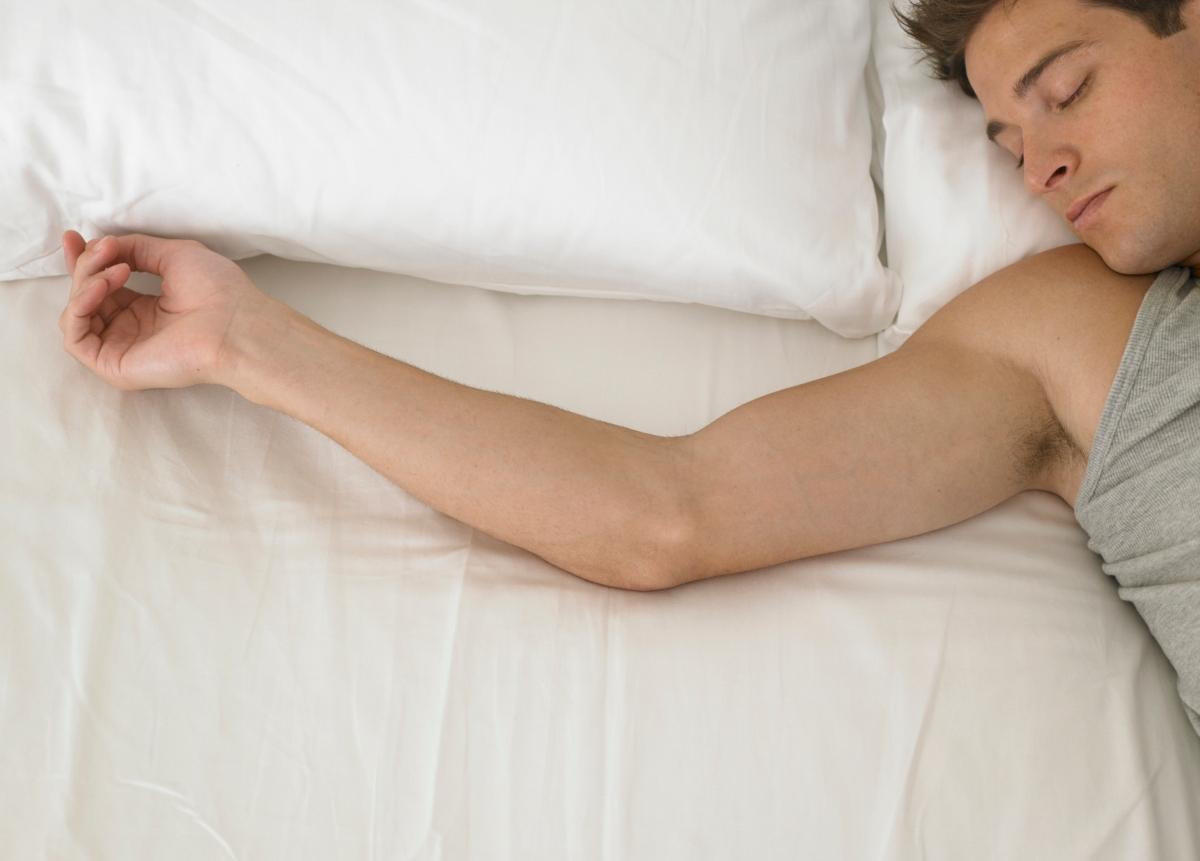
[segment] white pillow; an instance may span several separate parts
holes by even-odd
[[[915,43],[901,29],[886,0],[874,0],[873,60],[881,91],[883,136],[875,141],[880,150],[884,196],[886,258],[888,267],[900,276],[904,290],[895,322],[878,335],[880,356],[894,351],[943,306],[977,281],[1012,263],[1046,249],[1079,242],[1066,222],[1025,187],[1016,159],[986,139],[984,113],[979,102],[965,95],[957,83],[934,80]],[[895,0],[900,11],[909,15],[913,0]]]
[[[882,228],[869,171],[871,139],[863,78],[870,45],[869,0],[757,0],[681,3],[676,0],[364,0],[351,4],[243,1],[95,3],[41,0],[0,4],[1,156],[0,279],[63,274],[59,234],[67,227],[92,235],[133,231],[194,237],[235,260],[260,253],[389,271],[507,291],[697,302],[772,316],[815,319],[848,338],[872,335],[891,322],[899,301],[899,284],[878,262]]]

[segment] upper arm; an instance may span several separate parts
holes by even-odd
[[[1039,324],[1038,280],[1017,265],[981,281],[944,306],[898,350],[866,365],[773,393],[744,404],[681,441],[685,447],[682,509],[688,522],[681,535],[680,570],[672,572],[671,585],[921,534],[968,519],[1023,491],[1035,488],[1054,492],[1057,472],[1070,447],[1046,394]]]

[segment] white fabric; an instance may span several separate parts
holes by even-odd
[[[1182,712],[1170,667],[1131,606],[1119,600],[1066,504],[1048,493],[1028,492],[961,524],[902,541],[807,559],[654,593],[621,592],[588,583],[426,507],[316,431],[217,387],[126,393],[108,387],[63,352],[56,322],[68,287],[59,278],[0,284],[0,547],[0,857],[73,859],[468,859],[682,861],[737,858],[924,859],[1135,859],[1200,857],[1200,744]],[[243,263],[257,284],[340,334],[454,380],[528,397],[650,433],[685,434],[756,396],[855,367],[875,357],[875,338],[844,341],[813,322],[772,319],[699,306],[510,295],[314,264],[257,258]]]
[[[872,0],[874,13],[872,58],[881,91],[881,115],[875,141],[882,174],[887,265],[903,281],[902,296],[895,322],[879,334],[880,356],[894,351],[943,306],[973,284],[996,271],[1039,251],[1079,242],[1067,222],[1025,186],[1015,158],[985,138],[985,116],[979,102],[966,96],[957,83],[935,81],[912,40],[904,33],[890,9],[893,0]],[[912,0],[895,0],[895,5],[905,13],[911,12]]]
[[[0,5],[0,280],[63,273],[59,240],[65,227],[86,235],[135,231],[196,238],[235,260],[263,252],[516,292],[640,298],[701,303],[766,315],[816,320],[848,338],[872,335],[892,322],[899,299],[899,282],[880,265],[881,224],[870,174],[871,132],[863,80],[870,42],[869,0],[748,0],[741,2],[514,0],[364,0],[351,4],[296,4],[274,0],[224,0],[117,3],[44,0]]]

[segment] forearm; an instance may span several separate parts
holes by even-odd
[[[457,384],[381,354],[331,332],[284,304],[273,302],[231,335],[228,355],[218,379],[253,402],[284,412],[325,434],[423,502],[490,535],[526,549],[556,565],[589,580],[627,588],[650,588],[660,571],[669,570],[678,536],[684,449],[680,438],[660,437],[594,420],[541,403]]]

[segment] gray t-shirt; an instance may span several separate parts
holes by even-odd
[[[1200,291],[1189,267],[1174,266],[1160,272],[1143,299],[1102,414],[1076,503],[1075,517],[1089,536],[1088,547],[1103,558],[1102,569],[1117,580],[1119,597],[1133,604],[1178,674],[1178,691],[1193,727],[1200,735]]]

